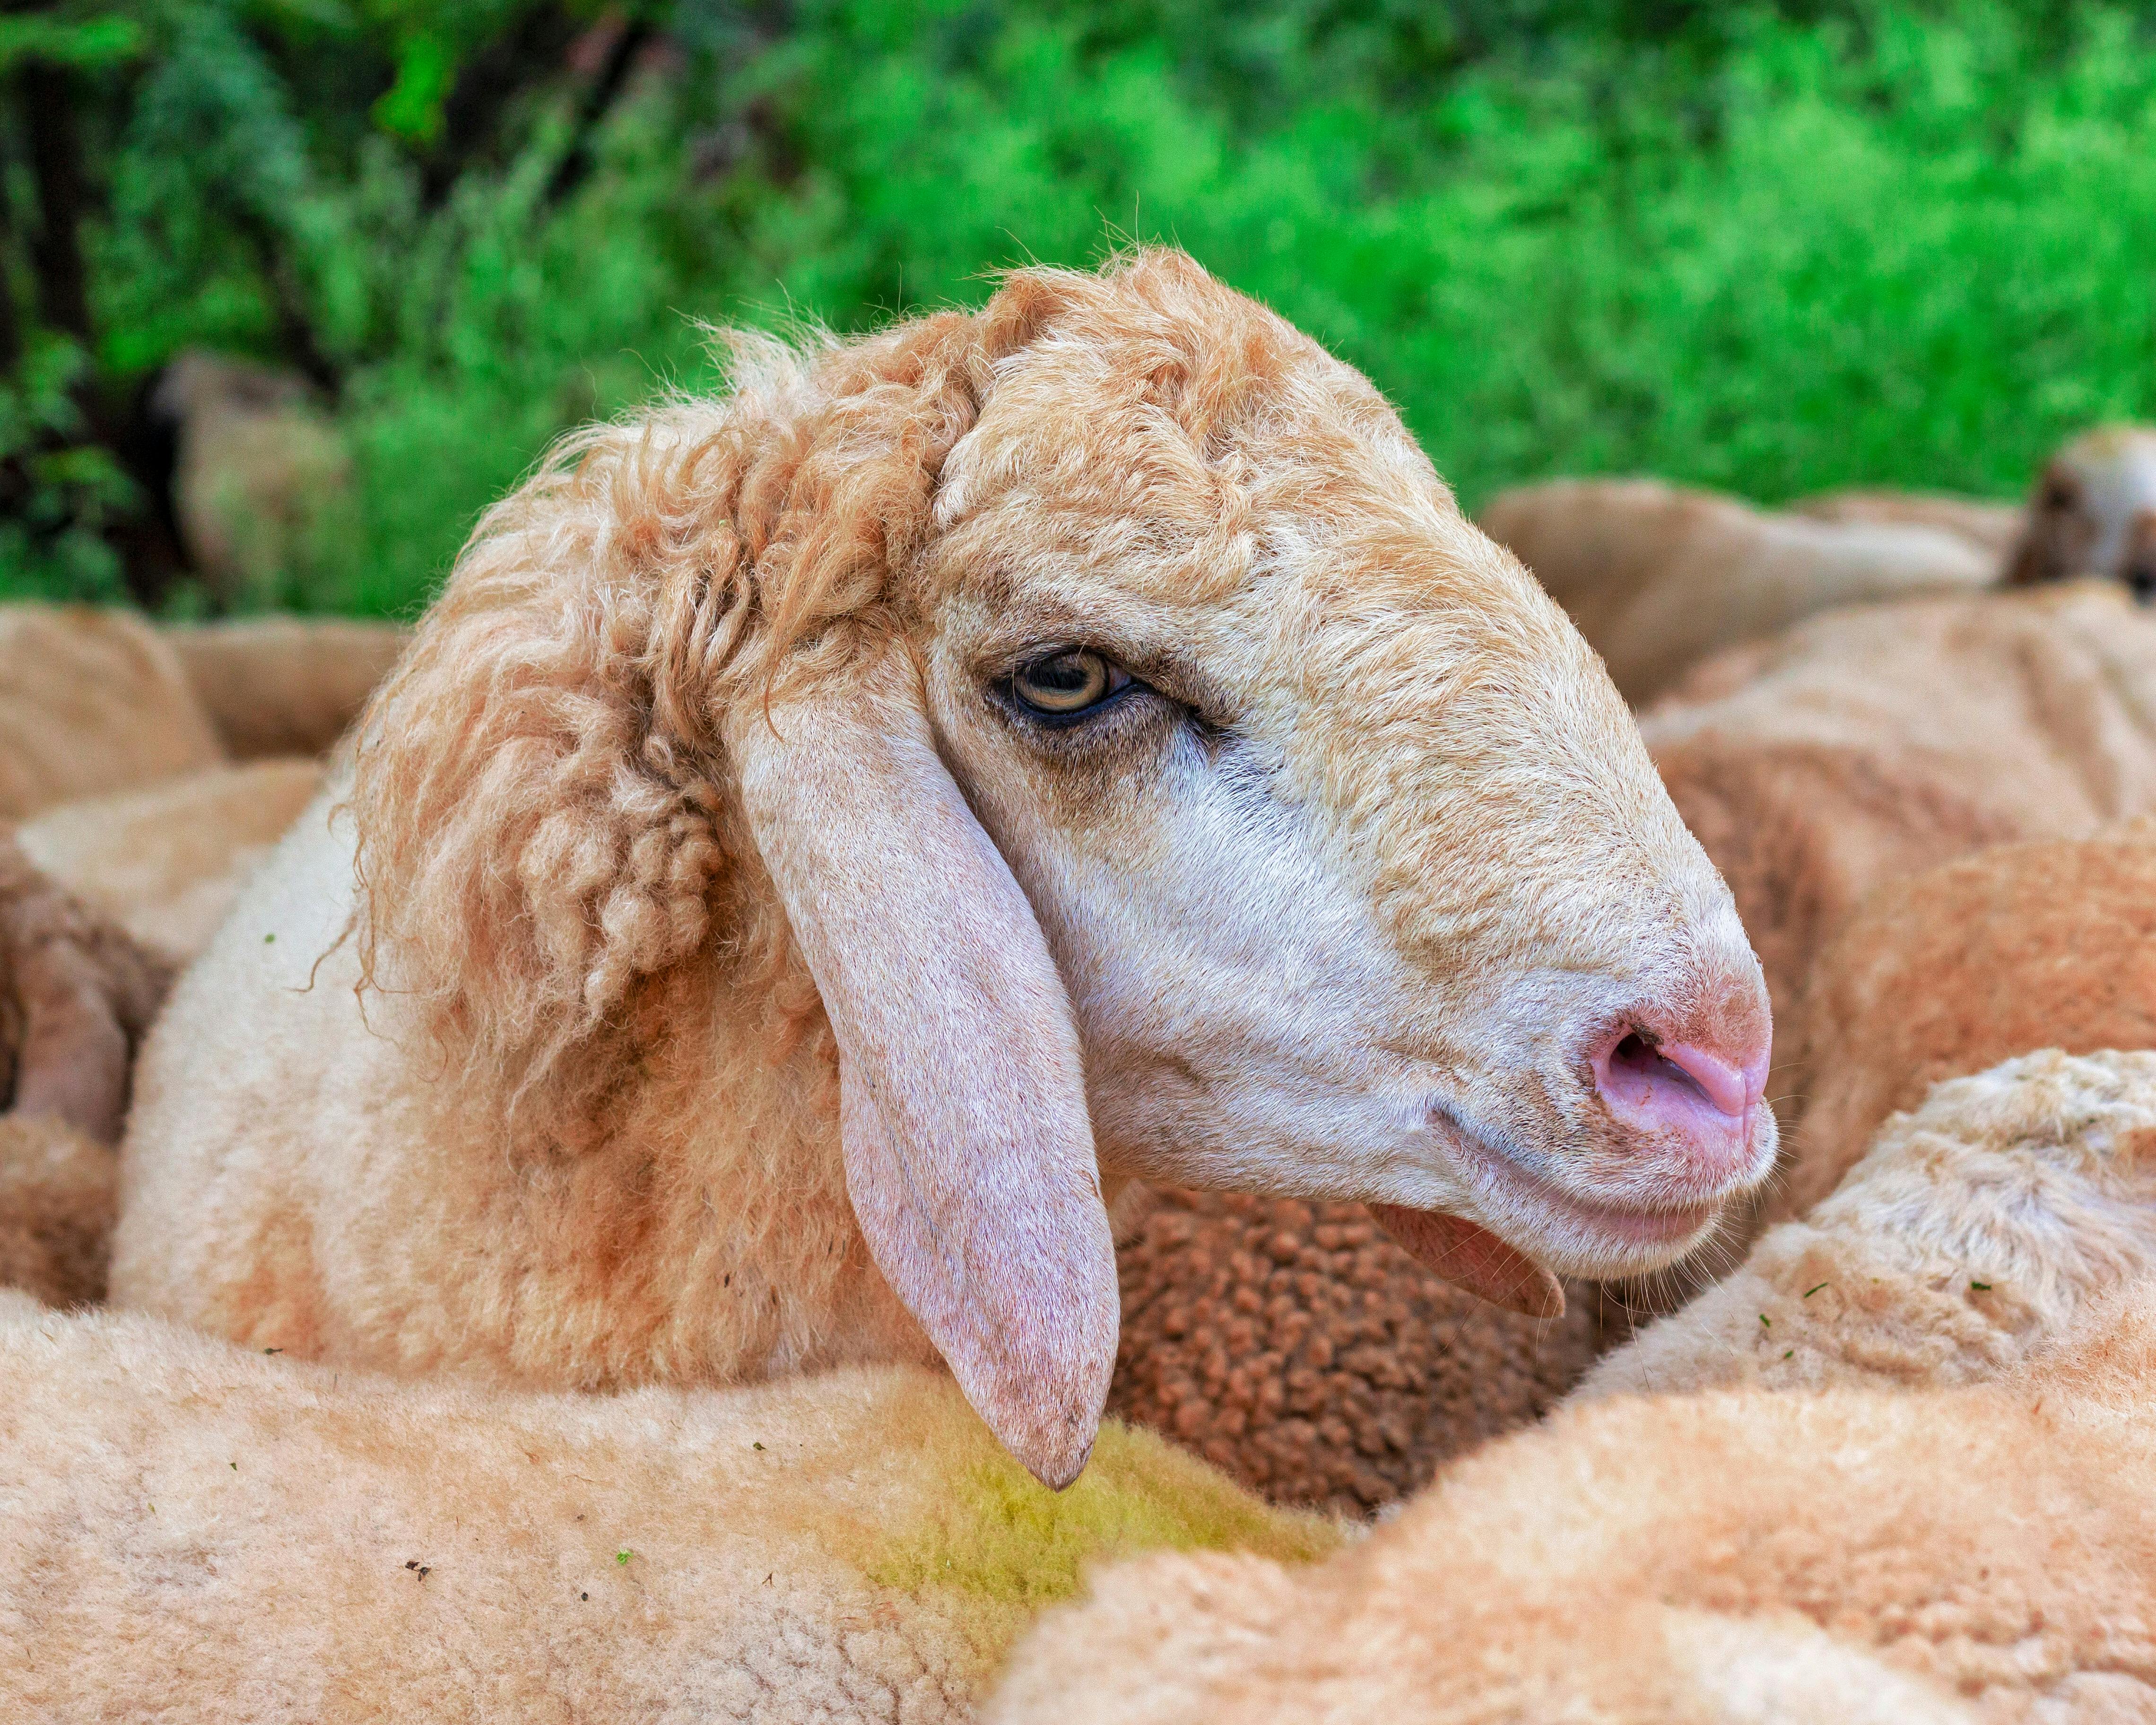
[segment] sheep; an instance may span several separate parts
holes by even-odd
[[[2143,602],[2156,593],[2156,428],[2115,425],[2094,429],[2066,445],[2040,473],[2026,511],[2026,528],[2002,577],[2010,585],[2030,585],[2090,575],[2123,582]]]
[[[1129,1177],[1360,1202],[1440,1275],[1520,1310],[1553,1316],[1563,1274],[1615,1274],[1678,1255],[1772,1164],[1766,993],[1725,889],[1676,815],[1623,705],[1583,641],[1516,561],[1471,528],[1383,399],[1358,374],[1175,252],[1144,251],[1101,272],[1014,271],[987,304],[803,350],[742,337],[733,393],[578,434],[485,521],[356,735],[353,762],[256,875],[152,1033],[124,1147],[113,1298],[255,1346],[401,1373],[450,1372],[538,1388],[732,1383],[859,1362],[943,1362],[1012,1453],[1058,1484],[1083,1466],[1116,1359],[1118,1296],[1106,1205]]]
[[[403,649],[409,634],[398,625],[341,619],[261,616],[167,629],[165,636],[231,757],[239,761],[325,753],[341,738]]]
[[[1483,528],[1522,558],[1600,654],[1622,695],[1643,706],[1715,649],[1773,634],[1809,615],[1830,608],[1938,593],[1974,593],[1994,580],[1998,559],[1954,533],[1919,524],[1837,522],[1758,510],[1734,498],[1645,480],[1574,480],[1524,487],[1499,494],[1480,515]]]
[[[1357,1546],[1300,1574],[1252,1556],[1158,1556],[1095,1575],[1091,1602],[1051,1611],[1020,1645],[984,1717],[987,1725],[1161,1725],[1356,1717],[1421,1725],[1450,1720],[1810,1721],[2145,1717],[2156,1697],[2155,1423],[2145,1417],[2156,1368],[2155,1194],[2156,1054],[2071,1057],[2048,1051],[1937,1088],[1917,1112],[1892,1122],[1830,1206],[1768,1235],[1754,1255],[1760,1281],[1650,1328],[1546,1425],[1455,1462],[1430,1491]],[[1686,1385],[1746,1384],[1687,1394],[1614,1394],[1666,1376]]]
[[[1787,506],[1790,512],[1825,521],[1858,526],[1912,526],[1945,531],[1964,540],[2003,568],[2021,539],[2025,530],[2025,512],[2020,506],[1952,494],[1855,487],[1829,490],[1794,501]]]
[[[1157,1437],[1107,1422],[1086,1478],[1058,1497],[1002,1455],[947,1378],[914,1366],[868,1367],[729,1390],[644,1389],[611,1398],[398,1382],[247,1351],[138,1314],[43,1312],[22,1295],[0,1295],[0,1712],[18,1719],[213,1719],[234,1725],[361,1720],[848,1721],[963,1725],[1004,1649],[1041,1606],[1075,1593],[1083,1563],[1159,1548],[1230,1548],[1301,1562],[1337,1548],[1342,1533],[1319,1518],[1271,1510]]]
[[[1384,1235],[1363,1206],[1133,1187],[1116,1209],[1122,1315],[1117,1370],[1107,1404],[1111,1414],[1168,1435],[1273,1502],[1310,1506],[1341,1517],[1363,1517],[1424,1486],[1443,1462],[1480,1442],[1541,1417],[1608,1344],[1604,1304],[1591,1289],[1573,1287],[1562,1317],[1540,1321],[1476,1300],[1429,1271]]]
[[[22,604],[0,607],[0,819],[20,819],[59,803],[126,789],[224,762],[223,751],[167,644],[145,622],[124,613]]]
[[[2030,1045],[2050,1045],[2078,1054],[2105,1048],[2156,1047],[2156,822],[2144,819],[2088,839],[1995,847],[1882,888],[1866,899],[1820,956],[1810,978],[1803,1016],[1809,1036],[1801,1057],[1805,1101],[1783,1178],[1764,1207],[1769,1220],[1803,1215],[1835,1189],[1887,1116],[1914,1106],[1933,1082],[1976,1071]]]
[[[131,936],[141,946],[177,970],[200,953],[222,922],[245,878],[314,798],[324,776],[321,762],[289,759],[255,761],[165,781],[145,788],[60,805],[19,826],[16,837],[24,855],[50,880]]]
[[[153,410],[172,428],[174,442],[173,501],[177,526],[189,557],[213,595],[223,604],[259,603],[276,598],[321,520],[322,509],[348,482],[349,459],[335,425],[314,403],[303,378],[203,350],[188,350],[168,362],[152,396]]]
[[[1992,844],[2082,837],[2156,807],[2156,624],[2114,588],[2086,583],[2032,593],[1916,601],[1815,616],[1770,643],[1709,660],[1640,723],[1674,803],[1729,883],[1767,977],[1786,1059],[1801,1043],[1803,988],[1815,957],[1868,891]]]

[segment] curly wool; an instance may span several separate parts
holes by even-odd
[[[720,902],[726,938],[775,975],[791,968],[784,927],[761,881],[746,834],[721,830],[720,722],[747,691],[821,668],[896,630],[895,615],[916,596],[886,588],[914,559],[894,536],[927,530],[929,495],[943,454],[971,427],[996,360],[1023,346],[1074,279],[1019,274],[983,314],[932,316],[867,340],[794,347],[747,333],[734,335],[732,391],[723,401],[681,401],[629,424],[590,428],[562,441],[536,475],[483,516],[426,631],[362,719],[352,795],[366,907],[360,930],[363,985],[377,985],[380,951],[438,955],[429,973],[398,976],[394,987],[428,999],[473,1072],[515,1070],[519,1087],[556,1114],[615,1079],[624,1052],[607,1030],[634,1016],[646,983],[706,944]]]
[[[1091,1601],[1052,1613],[1021,1645],[984,1717],[1002,1725],[1279,1725],[1322,1717],[1430,1725],[1561,1718],[1605,1725],[2033,1721],[2147,1717],[2156,1702],[2156,1425],[2148,1416],[2156,1351],[2156,1053],[2073,1057],[2047,1051],[1938,1088],[1919,1111],[1891,1123],[1834,1203],[1766,1236],[1738,1282],[1645,1332],[1543,1425],[1463,1457],[1400,1515],[1342,1555],[1298,1575],[1260,1558],[1158,1556],[1096,1577]],[[1803,1276],[1832,1279],[1805,1304]]]
[[[1542,1417],[1607,1343],[1602,1303],[1589,1287],[1575,1284],[1564,1317],[1546,1323],[1488,1305],[1428,1271],[1379,1230],[1363,1206],[1138,1188],[1116,1206],[1123,1326],[1110,1410],[1173,1438],[1269,1500],[1363,1517],[1422,1487],[1453,1455]]]

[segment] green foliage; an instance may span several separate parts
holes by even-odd
[[[106,451],[85,438],[80,411],[71,391],[89,370],[85,355],[65,341],[40,341],[0,385],[0,593],[61,600],[116,600],[124,597],[118,557],[104,535],[135,503],[132,486]]]
[[[0,463],[17,476],[0,542],[0,591],[112,592],[121,522],[146,505],[86,429],[180,347],[203,344],[298,366],[333,392],[352,465],[288,590],[305,603],[379,612],[420,603],[480,511],[571,424],[714,377],[696,321],[821,319],[850,330],[917,306],[983,298],[997,268],[1031,259],[1087,264],[1121,238],[1173,239],[1363,367],[1389,393],[1470,504],[1505,483],[1563,471],[1651,471],[1772,499],[1855,480],[2013,494],[2046,448],[2095,418],[2156,415],[2156,53],[2142,11],[2086,0],[1799,0],[1752,7],[1686,0],[799,0],[788,14],[695,0],[616,13],[521,0],[151,0],[114,36],[106,13],[62,7],[51,18],[106,45],[65,60],[97,120],[85,130],[101,199],[82,223],[95,315],[92,370],[40,335],[9,377]],[[18,210],[32,193],[19,140],[4,181]],[[22,260],[12,264],[22,316],[33,300]]]

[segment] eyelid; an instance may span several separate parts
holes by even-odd
[[[1233,726],[1239,707],[1220,687],[1180,655],[1134,638],[1119,639],[1115,629],[1096,629],[1073,618],[1035,618],[1029,629],[1016,617],[1008,619],[973,655],[975,673],[984,685],[1005,685],[1023,667],[1058,653],[1086,650],[1099,654],[1109,665],[1162,699],[1186,710],[1203,723],[1224,731]]]

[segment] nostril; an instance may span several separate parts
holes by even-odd
[[[1658,1082],[1674,1082],[1693,1091],[1705,1099],[1705,1092],[1686,1072],[1665,1058],[1642,1033],[1635,1029],[1624,1035],[1608,1055],[1608,1070],[1617,1079],[1648,1087]]]
[[[1763,1099],[1765,1060],[1761,1056],[1738,1062],[1714,1050],[1694,1044],[1662,1041],[1635,1026],[1628,1026],[1604,1044],[1593,1060],[1596,1085],[1609,1099],[1625,1110],[1658,1112],[1669,1104],[1702,1106],[1732,1121],[1740,1121]]]

